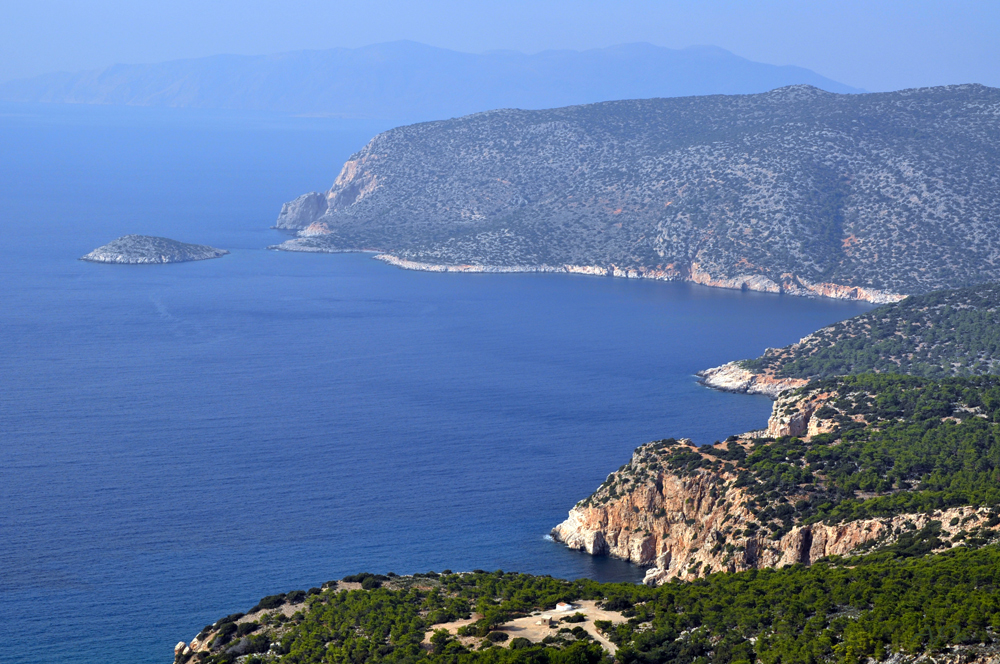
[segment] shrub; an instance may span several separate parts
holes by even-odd
[[[362,581],[361,585],[364,590],[373,590],[381,587],[382,583],[373,576],[369,576]]]
[[[578,611],[572,615],[563,618],[561,622],[570,623],[578,623],[586,621],[586,616]]]
[[[518,650],[522,649],[529,648],[533,645],[531,641],[526,638],[522,637],[517,637],[512,639],[509,645],[510,649],[514,650]]]
[[[290,604],[297,604],[303,602],[306,596],[306,592],[303,590],[295,590],[290,592],[286,596],[286,602]]]
[[[487,634],[486,637],[489,641],[496,643],[505,641],[509,639],[509,635],[504,632],[494,631]]]
[[[255,631],[260,627],[259,623],[255,622],[245,622],[237,625],[236,635],[241,637],[251,633]]]
[[[283,593],[278,595],[272,595],[262,598],[258,603],[250,612],[254,612],[262,609],[265,610],[269,610],[277,608],[281,606],[285,603],[285,594]]]

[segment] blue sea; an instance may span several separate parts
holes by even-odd
[[[86,107],[0,106],[0,660],[9,664],[45,662],[100,664],[171,662],[173,645],[223,615],[250,607],[263,595],[313,586],[360,571],[408,573],[432,570],[505,569],[574,578],[639,581],[643,570],[619,561],[591,558],[545,539],[548,530],[645,441],[671,436],[705,443],[764,424],[771,406],[766,398],[717,393],[697,385],[693,372],[794,341],[812,330],[868,309],[865,305],[721,290],[681,284],[563,275],[434,274],[399,270],[360,254],[318,255],[266,251],[285,237],[270,229],[283,201],[328,187],[343,162],[384,124],[243,114]],[[164,266],[113,266],[79,262],[78,257],[126,232],[158,235],[232,250],[222,259]]]

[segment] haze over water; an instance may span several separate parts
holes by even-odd
[[[406,272],[359,255],[286,254],[263,250],[282,237],[269,229],[283,201],[328,185],[345,159],[384,126],[263,116],[91,108],[54,109],[0,106],[0,280],[0,616],[3,662],[169,662],[174,644],[225,614],[249,608],[263,595],[308,587],[355,572],[504,569],[575,578],[638,581],[643,570],[614,560],[594,559],[543,539],[547,531],[645,441],[674,435],[705,443],[765,424],[769,400],[714,392],[696,385],[692,372],[797,340],[809,331],[868,309],[863,305],[721,290],[678,284],[560,275],[467,275]],[[223,259],[165,266],[109,266],[78,262],[77,257],[126,232],[152,234],[230,249]]]

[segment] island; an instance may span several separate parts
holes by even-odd
[[[183,243],[168,238],[130,234],[121,237],[96,249],[79,259],[84,261],[121,264],[160,264],[203,260],[220,257],[231,252],[205,245]]]

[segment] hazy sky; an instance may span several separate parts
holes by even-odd
[[[140,63],[224,53],[263,54],[292,50],[360,46],[402,38],[473,53],[502,48],[530,52],[556,48],[582,49],[639,41],[675,48],[702,44],[719,46],[756,61],[804,66],[841,82],[874,91],[951,83],[977,82],[1000,87],[1000,0],[751,0],[737,1],[707,0],[506,0],[423,0],[414,3],[395,0],[59,0],[2,0],[0,7],[0,81],[52,71],[96,68],[119,62]]]

